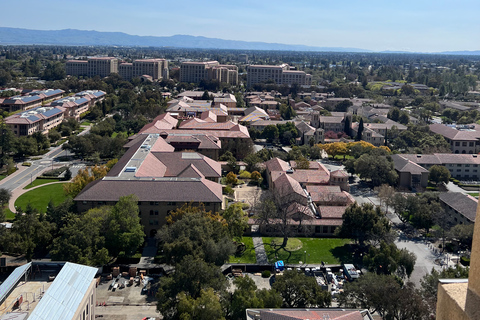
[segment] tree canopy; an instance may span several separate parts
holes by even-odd
[[[328,291],[323,291],[316,281],[314,277],[309,277],[302,273],[300,273],[295,270],[287,270],[281,276],[277,276],[272,288],[273,289],[280,293],[283,299],[283,307],[292,308],[300,308],[315,307],[322,308],[330,306],[331,302],[331,295]]]
[[[196,207],[189,205],[178,209],[173,213],[169,223],[163,227],[159,233],[160,244],[164,254],[167,263],[177,263],[187,256],[191,256],[195,258],[202,259],[208,263],[213,263],[217,265],[223,265],[235,251],[235,247],[230,236],[230,232],[237,232],[236,228],[242,225],[240,221],[239,225],[233,226],[233,222],[236,217],[227,217],[232,221],[231,230],[229,230],[228,225],[219,215],[207,212],[201,207]]]
[[[390,232],[391,227],[389,221],[381,212],[380,207],[374,207],[372,204],[366,203],[359,205],[355,202],[354,204],[348,207],[343,215],[343,223],[341,227],[337,229],[338,231],[338,235],[342,237],[355,239],[357,241],[362,245],[368,241],[384,239]]]

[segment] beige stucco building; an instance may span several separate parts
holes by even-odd
[[[480,319],[480,224],[476,224],[474,232],[471,255],[471,261],[468,280],[450,279],[440,280],[438,287],[437,303],[436,320],[476,320]],[[480,218],[480,207],[477,206],[476,216]]]
[[[218,61],[209,61],[207,62],[182,62],[180,70],[180,82],[197,83],[203,80],[217,80],[221,83],[227,83],[233,85],[238,85],[238,68],[234,65],[220,65]]]
[[[151,76],[153,80],[168,79],[168,61],[164,59],[140,59],[138,60],[134,60],[133,63],[121,63],[118,68],[118,72],[120,76],[126,80],[131,80],[132,78],[139,77],[146,75]]]
[[[304,71],[294,70],[287,64],[283,64],[281,65],[249,65],[247,68],[247,87],[251,87],[255,84],[269,81],[273,81],[275,84],[280,85],[285,84],[290,85],[295,83],[299,85],[311,85],[312,78],[310,74],[305,73]]]
[[[95,76],[106,77],[112,73],[118,73],[118,59],[113,57],[93,57],[86,60],[71,60],[66,62],[66,71],[67,75],[78,76],[84,76],[93,77]]]

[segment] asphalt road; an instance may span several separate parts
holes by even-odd
[[[399,230],[395,228],[395,230],[398,234],[395,243],[399,249],[405,248],[416,255],[417,258],[414,270],[410,278],[410,280],[418,287],[420,286],[422,277],[434,268],[441,271],[441,266],[434,261],[444,258],[439,254],[434,252],[432,248],[424,241],[419,238],[409,238]],[[355,175],[351,184],[350,185],[350,193],[359,204],[368,203],[376,205],[380,205],[380,201],[374,191],[364,183]],[[343,166],[338,162],[327,160],[323,160],[321,161],[329,171],[333,171],[339,169],[343,169]],[[397,216],[390,209],[386,216],[390,219],[395,226],[398,226],[401,222]],[[383,205],[382,209],[385,209]]]
[[[80,169],[85,167],[85,165],[78,161],[66,161],[60,162],[58,158],[68,155],[72,156],[60,146],[53,148],[40,159],[39,160],[29,161],[32,165],[23,169],[20,173],[16,174],[9,179],[4,179],[0,181],[0,188],[5,188],[12,191],[19,187],[28,181],[33,181],[44,169],[65,166],[69,166],[73,177],[77,174]],[[88,126],[84,131],[79,134],[80,135],[86,134],[91,129]],[[15,165],[20,168],[23,162],[20,162]]]

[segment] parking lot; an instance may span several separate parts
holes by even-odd
[[[97,305],[95,309],[96,318],[124,320],[140,320],[146,317],[150,317],[156,319],[161,319],[160,315],[156,310],[156,301],[152,292],[149,296],[147,292],[142,292],[143,285],[134,283],[133,285],[128,285],[123,288],[112,289],[110,285],[113,280],[107,280],[102,277],[102,280],[98,286],[96,292],[96,297]]]

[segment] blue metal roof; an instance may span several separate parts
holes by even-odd
[[[22,277],[29,269],[30,268],[32,263],[31,262],[16,268],[10,275],[0,286],[0,303],[3,302],[10,293],[14,288]]]
[[[44,320],[59,319],[66,320],[73,319],[74,315],[78,308],[98,270],[95,268],[67,262],[61,270],[40,301],[28,319],[31,320]]]

